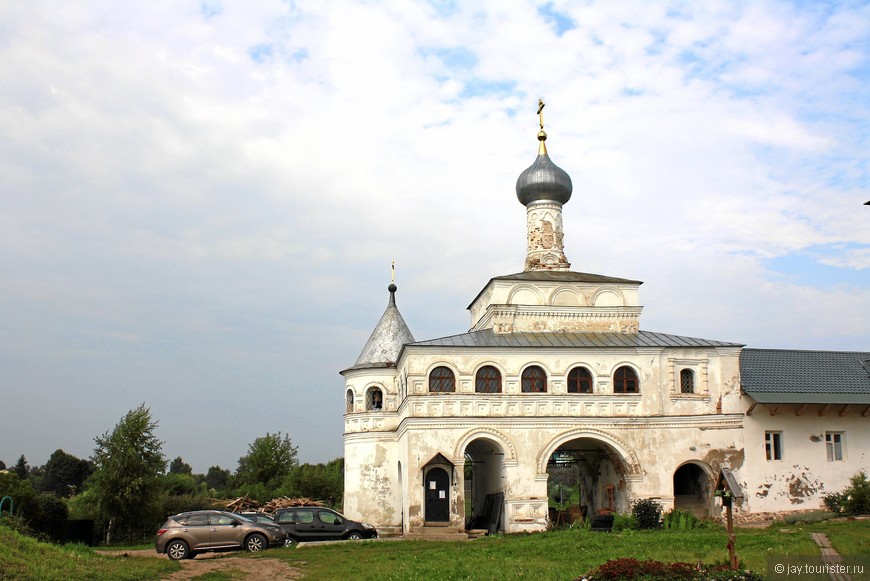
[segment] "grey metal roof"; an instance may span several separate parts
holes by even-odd
[[[350,369],[393,367],[404,344],[414,342],[414,338],[402,317],[395,303],[395,294],[397,287],[392,283],[388,288],[390,295],[388,306],[375,328],[355,363]]]
[[[608,333],[560,333],[554,332],[497,334],[489,329],[411,343],[410,346],[445,347],[502,348],[537,347],[572,348],[657,347],[741,347],[741,344],[725,342],[643,331],[636,334]]]
[[[740,358],[741,381],[744,392],[760,403],[870,404],[870,352],[813,351],[766,349],[743,349]]]

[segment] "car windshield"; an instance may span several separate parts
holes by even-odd
[[[246,522],[257,522],[252,518],[244,515],[238,514],[234,514],[234,517]]]

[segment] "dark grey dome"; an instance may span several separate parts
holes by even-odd
[[[554,164],[546,153],[539,153],[538,157],[531,166],[521,173],[517,180],[516,191],[519,201],[526,206],[533,202],[540,201],[552,201],[564,204],[570,200],[573,188],[570,176],[563,170]]]

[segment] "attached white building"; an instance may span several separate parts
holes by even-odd
[[[548,497],[572,487],[575,496],[564,500],[580,513],[627,512],[633,499],[656,498],[668,509],[677,506],[708,515],[717,510],[712,492],[721,469],[727,469],[745,493],[738,512],[768,512],[818,508],[822,493],[841,490],[855,472],[870,467],[865,450],[870,450],[870,354],[745,349],[739,344],[641,330],[640,281],[571,271],[563,249],[562,207],[572,196],[571,178],[548,158],[542,123],[537,160],[517,179],[517,196],[527,210],[528,252],[523,273],[493,277],[472,301],[470,331],[452,336],[416,342],[395,305],[396,286],[390,285],[388,307],[354,365],[341,372],[346,381],[344,512],[350,517],[375,524],[383,533],[422,534],[480,528],[512,532],[544,530],[548,523]]]

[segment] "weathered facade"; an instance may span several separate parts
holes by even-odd
[[[388,307],[354,366],[341,372],[346,381],[344,511],[349,517],[373,523],[384,533],[421,534],[434,530],[459,532],[471,527],[512,532],[545,530],[549,520],[548,501],[568,490],[570,497],[557,499],[579,513],[628,512],[632,499],[656,498],[667,508],[680,507],[708,515],[716,510],[712,491],[721,469],[728,469],[745,492],[739,511],[764,512],[819,507],[821,493],[842,489],[856,471],[868,468],[870,391],[869,353],[843,354],[835,363],[849,368],[848,381],[830,385],[831,376],[802,392],[792,382],[770,381],[770,374],[782,374],[781,358],[732,343],[641,331],[640,281],[570,271],[563,245],[562,207],[572,196],[571,178],[548,158],[542,120],[537,160],[517,180],[517,196],[527,210],[528,252],[523,273],[493,277],[470,304],[471,324],[468,333],[416,342],[395,305],[396,286],[391,285]],[[803,352],[809,366],[825,353]]]

